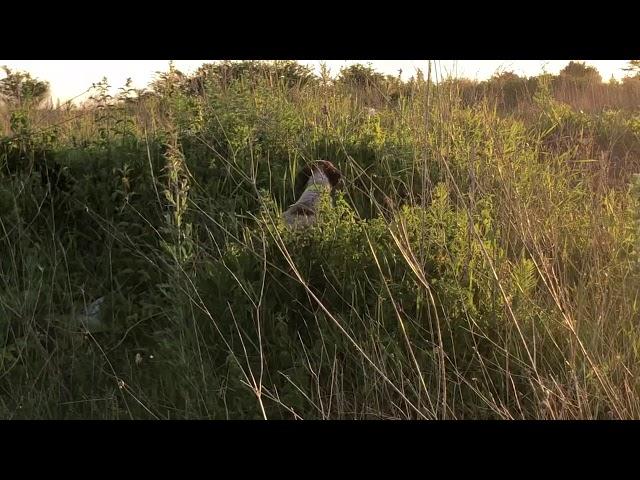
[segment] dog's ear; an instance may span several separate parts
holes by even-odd
[[[312,174],[311,165],[307,164],[298,173],[296,177],[294,191],[295,189],[295,194],[296,198],[300,196],[304,190]]]
[[[330,183],[333,189],[338,188],[342,185],[342,174],[331,162],[322,160],[318,162],[319,166],[322,168]]]

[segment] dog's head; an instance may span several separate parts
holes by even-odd
[[[331,187],[332,193],[342,185],[342,174],[331,162],[324,160],[319,160],[310,163],[301,169],[296,178],[296,182],[295,186],[296,196],[299,197],[308,185],[310,179],[315,171],[321,172],[325,175],[329,182]]]

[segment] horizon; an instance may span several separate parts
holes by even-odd
[[[86,99],[89,94],[85,92],[94,84],[106,77],[110,86],[109,93],[114,94],[131,78],[133,88],[146,88],[156,77],[158,72],[167,72],[170,60],[0,60],[0,66],[6,66],[12,70],[24,71],[41,80],[49,82],[52,102],[65,102],[75,98],[74,102],[80,102]],[[479,81],[486,80],[499,71],[512,71],[521,76],[531,77],[546,72],[556,74],[572,60],[437,60],[432,62],[432,71],[436,79],[449,77],[466,78]],[[355,64],[371,65],[376,71],[386,75],[398,75],[401,70],[401,80],[407,80],[420,69],[426,73],[429,60],[295,60],[299,63],[313,68],[315,73],[319,73],[321,63],[326,63],[331,75],[335,77],[343,67]],[[618,81],[629,74],[623,70],[628,64],[628,60],[573,60],[583,62],[597,69],[605,82],[614,77]],[[175,67],[186,74],[191,74],[204,64],[217,62],[220,60],[174,60]]]

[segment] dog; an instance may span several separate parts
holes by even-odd
[[[342,174],[331,162],[324,160],[319,160],[307,164],[298,174],[296,180],[296,194],[298,197],[298,201],[292,205],[284,212],[283,217],[286,224],[292,228],[310,226],[316,223],[318,219],[319,209],[322,198],[328,195],[333,198],[337,189],[342,181]]]

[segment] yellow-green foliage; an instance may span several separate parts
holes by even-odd
[[[128,90],[114,103],[100,85],[92,105],[48,111],[22,105],[8,108],[3,124],[11,133],[0,139],[0,412],[11,418],[633,418],[640,416],[640,339],[636,330],[640,301],[640,182],[637,177],[640,140],[638,115],[626,109],[582,112],[557,98],[558,82],[541,76],[532,83],[507,74],[490,80],[480,95],[469,95],[470,84],[427,84],[423,76],[404,83],[362,67],[343,71],[339,80],[318,79],[292,64],[228,63],[204,68],[190,78],[174,69],[154,83],[155,92],[135,99]],[[306,229],[288,230],[280,215],[294,201],[294,175],[308,160],[330,159],[344,173],[344,188],[322,206],[319,225]],[[73,314],[100,297],[106,297],[102,317],[109,329],[91,336],[73,321]]]

